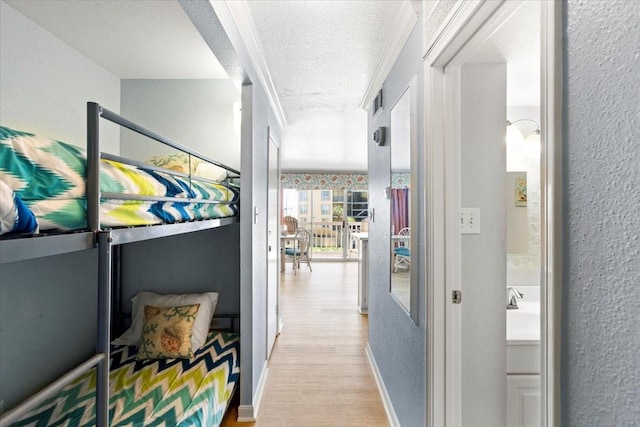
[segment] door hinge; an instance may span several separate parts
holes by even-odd
[[[453,290],[452,293],[452,303],[455,304],[461,304],[462,294],[461,290]]]

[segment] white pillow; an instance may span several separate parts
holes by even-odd
[[[225,169],[203,161],[197,165],[196,169],[193,174],[200,177],[213,180],[219,182],[224,181],[227,175],[227,171]]]
[[[144,309],[145,305],[149,305],[162,308],[182,306],[196,304],[200,304],[192,330],[192,351],[195,353],[206,341],[209,328],[218,300],[218,293],[214,292],[210,292],[199,294],[182,294],[162,295],[151,292],[142,291],[132,298],[132,322],[130,327],[119,337],[115,339],[112,343],[116,345],[121,345],[138,346],[141,340],[144,321]]]

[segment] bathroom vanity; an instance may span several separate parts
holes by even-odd
[[[521,287],[525,296],[524,299],[518,300],[518,308],[507,310],[507,399],[507,426],[512,427],[539,427],[541,423],[540,360],[541,355],[540,344],[540,303],[534,290]]]
[[[358,233],[353,233],[353,237],[357,239],[358,243],[358,309],[361,314],[368,314],[368,236],[368,232],[360,232]]]

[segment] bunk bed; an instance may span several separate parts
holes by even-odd
[[[12,201],[10,214],[2,216],[4,232],[9,224],[18,228],[0,237],[0,264],[93,249],[97,249],[98,281],[97,342],[95,355],[0,417],[0,425],[46,425],[66,422],[75,425],[156,425],[160,423],[209,426],[219,424],[233,392],[239,376],[239,348],[237,314],[231,316],[228,331],[211,331],[197,350],[148,358],[141,356],[141,349],[128,345],[111,346],[112,333],[122,325],[123,311],[120,249],[123,244],[212,229],[238,222],[240,172],[136,124],[90,101],[87,105],[87,153],[58,142],[40,151],[56,154],[58,165],[82,176],[75,188],[65,188],[65,204],[71,199],[72,209],[61,207],[60,200],[54,200],[53,207],[43,207],[47,201],[34,198],[21,199],[19,185],[8,190],[6,181],[0,191]],[[174,168],[165,161],[146,163],[105,153],[100,150],[100,120],[106,120],[179,151],[187,169]],[[33,193],[46,193],[52,175],[29,158],[29,154],[0,143],[0,172],[13,167],[14,177],[22,172],[15,170],[17,163],[24,162],[25,170],[36,164],[36,169],[44,171],[43,177],[30,176],[25,180],[30,188],[41,186]],[[196,175],[193,164],[203,162],[225,172],[216,176]],[[204,304],[197,303],[171,308],[177,310],[190,309],[186,317],[197,323]],[[167,304],[156,307],[145,305],[131,312],[132,324],[136,321],[136,311],[144,310],[145,323],[149,309],[166,316]],[[30,137],[34,135],[2,128],[3,137]],[[171,377],[169,389],[160,384],[154,390],[153,379]],[[196,386],[183,387],[189,376],[200,378]],[[135,185],[116,181],[118,175],[128,177]],[[78,390],[83,390],[83,398],[76,402],[71,398],[78,399]],[[65,185],[75,180],[67,178],[59,180]],[[173,391],[172,384],[182,385]],[[189,396],[184,395],[186,387],[190,390]]]

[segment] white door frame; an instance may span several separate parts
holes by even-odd
[[[425,153],[427,220],[429,240],[426,260],[428,268],[425,305],[427,309],[427,426],[461,426],[460,396],[460,334],[454,332],[460,321],[460,310],[447,310],[447,305],[451,303],[451,292],[459,281],[460,252],[459,243],[459,195],[460,171],[454,167],[457,163],[454,159],[459,155],[459,125],[455,122],[457,115],[446,115],[447,111],[459,108],[459,97],[445,97],[445,91],[458,93],[455,87],[446,88],[445,69],[455,57],[462,58],[467,50],[473,50],[469,43],[473,36],[485,34],[487,38],[520,2],[514,1],[468,1],[456,3],[424,56],[425,96]],[[543,426],[560,425],[560,346],[561,246],[562,242],[561,209],[562,58],[561,53],[562,6],[560,1],[541,1],[541,209],[542,213],[541,260],[542,269],[541,286],[541,406]]]
[[[279,156],[280,145],[279,141],[275,139],[270,127],[268,127],[268,181],[267,214],[267,228],[268,232],[267,241],[268,246],[267,255],[267,287],[267,301],[266,344],[266,360],[270,359],[275,340],[281,329],[280,308],[280,267],[281,263],[280,242],[280,210],[281,206],[280,195],[280,154]],[[276,183],[272,182],[272,160],[275,160],[276,169],[275,174]],[[271,211],[273,207],[271,197],[275,193],[275,212]],[[272,311],[272,307],[275,302],[275,319],[271,319]],[[276,159],[271,158],[275,153]],[[275,184],[275,191],[272,187]],[[275,229],[270,227],[275,226]]]

